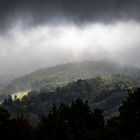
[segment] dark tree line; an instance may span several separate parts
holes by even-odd
[[[92,112],[87,102],[88,101],[84,102],[79,98],[68,105],[61,103],[59,107],[54,106],[48,115],[41,118],[40,122],[35,126],[31,125],[27,117],[23,116],[19,116],[12,118],[8,111],[1,106],[0,109],[0,137],[5,139],[36,140],[59,140],[57,139],[66,140],[107,140],[140,140],[140,90],[139,88],[133,91],[129,92],[126,101],[124,101],[119,109],[119,113],[120,113],[118,117],[114,117],[105,122],[103,114],[104,111],[100,109],[95,109]]]
[[[116,78],[110,77],[109,79],[105,79],[100,77],[96,77],[88,80],[82,80],[80,79],[76,81],[69,83],[66,85],[62,87],[58,87],[56,90],[52,91],[47,90],[43,88],[39,91],[33,91],[29,92],[27,96],[25,96],[21,99],[16,98],[16,95],[14,100],[13,101],[11,96],[7,97],[2,104],[12,115],[12,116],[23,115],[27,114],[26,115],[30,116],[30,119],[35,123],[40,120],[40,117],[48,115],[49,111],[50,111],[54,104],[59,107],[62,101],[65,105],[66,104],[70,105],[72,101],[76,100],[79,97],[84,101],[88,100],[88,102],[92,111],[96,108],[101,108],[105,109],[105,114],[104,112],[105,117],[111,117],[113,113],[114,114],[118,112],[118,110],[117,110],[122,102],[126,97],[127,96],[127,92],[126,92],[130,87],[131,89],[131,83],[130,85],[129,81],[124,78],[120,77]]]

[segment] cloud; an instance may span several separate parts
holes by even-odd
[[[0,66],[1,64],[0,74],[9,73],[19,75],[27,73],[39,68],[71,61],[86,59],[96,59],[98,60],[109,59],[130,65],[139,66],[139,46],[140,42],[138,37],[140,36],[140,1],[138,0],[0,0]]]
[[[118,21],[119,22],[109,24],[99,23],[92,23],[81,26],[74,24],[67,24],[49,25],[47,24],[43,26],[38,26],[30,28],[26,28],[19,22],[15,27],[8,31],[8,34],[4,36],[0,35],[0,62],[1,66],[0,73],[11,73],[19,75],[25,74],[35,70],[39,68],[46,67],[62,63],[72,62],[74,61],[87,59],[98,60],[110,60],[118,62],[123,64],[127,64],[135,66],[140,67],[140,61],[139,63],[140,55],[140,42],[139,38],[140,34],[140,23],[135,21],[122,22]]]
[[[138,0],[11,0],[1,0],[0,3],[0,29],[5,31],[13,26],[17,21],[23,19],[24,23],[31,27],[34,26],[48,23],[48,24],[61,22],[63,21],[61,20],[70,22],[72,21],[78,24],[85,24],[88,22],[102,22],[106,23],[118,20],[127,20],[132,19],[139,20],[140,18],[139,14],[140,12],[140,1]]]

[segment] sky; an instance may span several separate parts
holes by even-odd
[[[0,77],[6,75],[11,75],[15,77],[26,74],[38,69],[64,63],[85,60],[109,60],[124,64],[140,67],[140,28],[140,0],[0,0]]]

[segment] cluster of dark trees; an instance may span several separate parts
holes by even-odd
[[[7,97],[2,104],[13,116],[22,115],[28,115],[31,119],[33,123],[35,123],[39,120],[41,116],[48,115],[49,111],[50,111],[54,104],[58,107],[61,103],[62,102],[65,104],[70,105],[72,101],[76,100],[79,97],[84,101],[88,100],[88,102],[92,111],[96,108],[100,108],[105,109],[104,113],[105,117],[111,117],[113,113],[114,114],[118,112],[118,108],[127,95],[127,91],[130,87],[131,89],[131,84],[129,80],[125,78],[121,77],[110,77],[105,79],[100,77],[95,77],[95,78],[84,80],[79,79],[79,80],[69,83],[66,86],[60,87],[53,91],[45,90],[47,89],[43,88],[38,92],[34,91],[30,92],[27,96],[25,96],[21,99],[17,99],[15,95],[15,101],[14,99],[13,101],[11,96]]]
[[[140,138],[140,90],[139,88],[133,91],[129,91],[126,101],[124,101],[119,109],[119,116],[114,117],[106,121],[103,114],[104,110],[99,109],[95,109],[92,112],[87,102],[88,101],[84,102],[79,98],[74,101],[69,105],[64,105],[66,104],[61,103],[59,107],[54,106],[50,112],[47,116],[42,117],[38,124],[34,126],[30,123],[27,117],[23,116],[19,116],[12,118],[8,111],[1,106],[0,109],[0,137],[5,139],[36,140],[56,140],[60,139],[69,140],[81,140],[79,139],[88,140],[139,140]]]

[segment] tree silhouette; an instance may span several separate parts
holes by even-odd
[[[97,109],[92,113],[88,105],[88,102],[81,102],[83,101],[79,98],[73,102],[72,103],[70,106],[62,104],[57,108],[55,105],[52,110],[47,117],[43,117],[37,128],[37,138],[40,139],[52,139],[50,140],[62,139],[75,140],[82,139],[86,139],[90,137],[89,134],[91,134],[90,132],[98,130],[104,129],[104,122],[103,111],[98,109]]]
[[[140,134],[140,88],[138,88],[133,91],[135,92],[129,92],[129,95],[127,99],[120,108],[119,111],[120,111],[120,115],[119,118],[121,122],[120,130],[122,133],[121,132],[122,137],[124,137],[128,139],[126,140],[131,140],[135,139],[135,136],[139,134]]]

